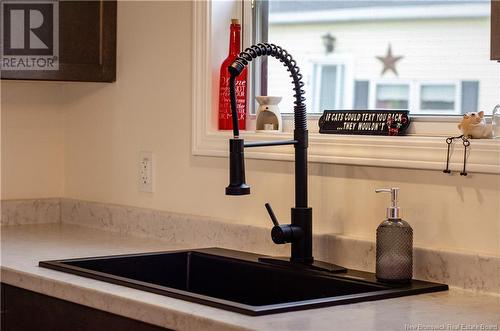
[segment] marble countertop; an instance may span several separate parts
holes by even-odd
[[[147,252],[175,249],[193,248],[186,244],[178,245],[163,240],[125,235],[68,224],[42,224],[38,225],[18,225],[1,227],[1,276],[2,282],[124,316],[176,330],[385,330],[500,330],[500,296],[493,296],[454,289],[449,291],[376,301],[256,317],[252,317],[112,284],[38,267],[38,261],[66,258]]]

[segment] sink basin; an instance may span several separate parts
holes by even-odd
[[[423,293],[447,290],[447,285],[414,280],[410,284],[400,285],[391,285],[378,282],[372,273],[350,270],[342,274],[273,265],[258,261],[260,255],[217,248],[208,248],[184,251],[162,252],[61,260],[39,262],[40,266],[164,295],[251,315],[258,315],[382,299]]]

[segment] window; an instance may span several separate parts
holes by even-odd
[[[428,112],[437,113],[443,113],[445,114],[450,112],[455,113],[457,108],[456,109],[457,99],[456,95],[457,93],[455,85],[426,85],[424,84],[420,86],[420,110]]]
[[[300,1],[265,0],[257,2],[255,14],[259,17],[258,24],[254,25],[254,36],[261,36],[256,41],[274,42],[285,48],[294,57],[301,69],[306,90],[306,101],[308,112],[320,113],[325,109],[365,109],[369,108],[408,109],[415,115],[459,115],[465,112],[484,110],[488,115],[498,101],[500,86],[500,67],[490,59],[490,0],[461,1],[457,0],[405,1],[324,1],[304,0]],[[261,81],[266,90],[255,91],[256,94],[278,95],[283,97],[280,107],[284,113],[293,111],[293,103],[289,78],[278,61],[268,60],[264,71],[260,69],[255,79]]]
[[[376,91],[376,99],[375,108],[380,109],[409,109],[409,85],[393,84],[377,84]]]
[[[477,111],[479,83],[478,81],[465,81],[455,82],[433,81],[432,82],[415,80],[406,82],[399,80],[373,80],[364,88],[357,86],[357,99],[356,104],[368,105],[370,109],[408,109],[412,115],[459,115],[466,112]],[[355,105],[355,109],[366,109],[366,107]],[[364,98],[369,98],[368,102],[363,101]],[[357,85],[364,82],[356,82]]]
[[[413,14],[413,19],[401,19],[401,10],[374,10],[369,15],[358,12],[352,16],[352,8],[344,12],[308,15],[305,10],[291,18],[295,21],[303,22],[312,19],[329,20],[333,17],[345,23],[336,25],[335,33],[331,29],[330,37],[322,39],[325,30],[317,28],[315,24],[303,25],[285,38],[280,38],[278,43],[293,54],[303,73],[308,103],[316,100],[312,92],[320,65],[337,65],[336,70],[325,70],[328,77],[339,79],[333,72],[343,72],[341,95],[341,108],[370,109],[376,98],[376,85],[409,85],[409,107],[413,113],[422,112],[420,98],[422,86],[435,85],[455,85],[454,110],[461,112],[477,109],[489,111],[484,105],[498,99],[500,88],[500,67],[495,61],[487,64],[482,60],[489,41],[484,22],[488,22],[489,12],[485,14],[484,1],[474,1],[472,8],[443,11],[432,11],[432,17],[421,21],[420,16],[429,14],[429,5],[442,1],[426,1],[425,10],[409,9],[403,5],[407,18]],[[199,1],[193,3],[193,47],[192,132],[191,146],[193,155],[227,157],[227,140],[231,133],[218,131],[214,119],[217,114],[218,103],[216,90],[218,86],[214,69],[218,69],[226,54],[227,41],[220,37],[221,33],[228,34],[228,21],[233,17],[238,17],[236,6],[243,5],[244,11],[240,9],[243,25],[244,46],[260,40],[271,41],[277,38],[254,39],[252,18],[256,16],[249,1],[235,0],[231,2],[215,1],[211,2]],[[308,121],[309,139],[309,160],[313,162],[352,165],[441,170],[444,165],[443,157],[445,150],[442,138],[457,133],[457,123],[460,117],[414,117],[407,137],[394,138],[381,136],[323,135],[317,133],[317,117],[311,116]],[[418,61],[397,67],[398,76],[391,72],[382,75],[382,67],[376,67],[379,61],[371,55],[378,53],[380,41],[400,30],[399,40],[408,40],[408,44],[416,44],[412,51],[405,54],[416,54],[419,48],[425,48]],[[421,37],[417,44],[419,30],[411,34],[394,25],[419,21],[429,22],[446,17],[454,17],[456,33],[446,35],[454,47],[446,54],[440,46],[446,42],[437,43],[430,39],[442,37],[444,29],[431,36],[427,36],[433,47],[424,47]],[[467,163],[467,171],[500,174],[498,142],[488,139],[474,141],[475,148]],[[262,75],[250,76],[249,85],[269,82],[269,90],[280,85],[273,83],[276,74],[284,74],[285,89],[281,95],[287,98],[291,96],[291,82],[282,66],[275,73],[265,66],[266,56],[252,61],[251,71],[263,71]],[[248,125],[249,130],[240,132],[243,138],[249,141],[259,141],[293,139],[293,117],[285,115],[283,119],[284,133],[257,133]],[[264,147],[245,151],[247,159],[293,160],[294,148]],[[463,164],[461,153],[455,153],[451,161],[451,169],[460,170]],[[294,39],[306,31],[315,31],[312,37],[300,39],[300,47],[293,49]],[[370,34],[374,27],[385,27],[387,34],[376,40]],[[249,90],[255,94],[270,95],[265,84]],[[342,34],[345,38],[339,38],[342,26],[346,29],[357,20],[362,22],[355,29]],[[473,21],[480,24],[479,30],[470,26],[462,28]],[[475,38],[468,38],[465,47],[463,36],[473,32]],[[280,22],[290,18],[277,16],[269,19]],[[329,42],[335,41],[333,47],[324,47],[323,39]],[[449,96],[439,98],[438,102],[449,103]],[[227,10],[228,3],[234,4],[234,12]],[[317,42],[314,36],[319,36],[320,48],[315,50]],[[374,17],[384,22],[366,22]],[[345,1],[338,4],[352,5],[353,1]],[[393,43],[393,55],[398,55],[396,47]],[[346,48],[359,51],[353,52],[340,51]],[[256,122],[251,115],[247,124]],[[422,96],[426,100],[438,99]],[[307,110],[313,111],[311,103]],[[325,53],[332,48],[334,53]],[[411,68],[412,76],[406,73]],[[285,110],[282,102],[279,109]],[[278,62],[270,58],[269,63]],[[439,109],[440,113],[450,111]],[[470,18],[462,20],[463,15]],[[430,26],[424,30],[432,30]]]
[[[305,65],[301,67],[301,72],[304,76],[306,96],[306,101],[308,108],[308,112],[320,114],[326,109],[341,109],[346,106],[346,86],[348,83],[346,78],[347,64],[344,58],[309,58]],[[273,64],[268,62],[270,72],[274,78],[272,84],[268,85],[268,95],[284,96],[284,100],[280,104],[281,113],[293,113],[293,99],[289,97],[291,94],[291,88],[289,75],[283,68],[281,64],[276,61]]]
[[[344,71],[344,65],[335,64],[315,63],[313,69],[313,85],[312,90],[314,94],[313,105],[313,111],[319,113],[326,109],[338,109],[342,107],[343,103]]]

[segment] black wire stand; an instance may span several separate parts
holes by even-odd
[[[447,148],[447,152],[446,167],[443,171],[443,173],[451,174],[451,170],[449,168],[449,163],[451,155],[451,148],[455,140],[457,140],[461,139],[464,147],[463,165],[463,169],[460,173],[461,176],[467,176],[466,167],[467,157],[470,150],[470,141],[466,136],[462,135],[459,136],[446,138]]]

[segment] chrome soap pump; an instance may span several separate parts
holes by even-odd
[[[410,225],[405,221],[400,218],[398,203],[399,188],[395,187],[388,189],[376,189],[377,193],[391,193],[391,205],[387,210],[387,219],[380,224],[377,229],[376,240],[376,277],[380,282],[405,283],[411,281],[412,277],[413,259],[413,231]]]

